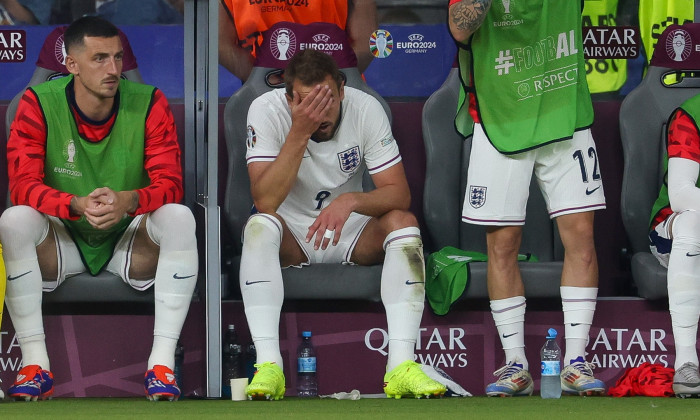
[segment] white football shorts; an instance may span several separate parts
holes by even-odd
[[[550,218],[554,218],[563,215],[602,209],[606,207],[598,156],[590,129],[575,132],[572,139],[557,142],[524,152],[510,155],[502,154],[495,149],[486,136],[480,124],[475,124],[467,178],[467,185],[463,207],[462,220],[468,223],[484,225],[524,225],[526,216],[526,208],[532,174],[534,173],[545,201]]]
[[[314,250],[315,235],[309,243],[306,243],[305,239],[308,232],[309,226],[285,221],[293,236],[307,257],[307,262],[295,267],[299,267],[312,264],[325,263],[339,263],[353,265],[350,259],[355,246],[366,225],[371,219],[371,217],[352,212],[344,225],[338,243],[334,247],[331,242],[326,249]]]
[[[52,216],[46,216],[54,229],[57,249],[58,267],[58,279],[43,279],[43,290],[47,292],[53,291],[68,278],[87,271],[80,254],[77,246],[70,235],[67,229],[60,219]],[[113,255],[105,269],[121,278],[135,290],[147,290],[153,283],[155,279],[143,280],[134,280],[129,278],[130,258],[135,234],[142,219],[146,214],[135,216],[116,245]]]

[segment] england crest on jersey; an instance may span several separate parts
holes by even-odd
[[[486,200],[486,195],[487,187],[480,186],[470,185],[469,190],[469,201],[470,205],[474,208],[479,208],[483,206]]]
[[[339,160],[340,168],[343,172],[350,173],[354,172],[360,164],[360,159],[359,146],[355,146],[351,148],[341,152],[337,154]]]

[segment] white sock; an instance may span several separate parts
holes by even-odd
[[[387,371],[390,371],[406,360],[414,361],[415,346],[423,312],[425,296],[425,270],[420,230],[416,227],[408,227],[391,232],[384,241],[385,256],[381,280],[381,296],[385,309],[387,318],[389,345],[388,350]]]
[[[252,339],[256,347],[257,363],[270,362],[276,363],[283,369],[283,361],[279,345],[279,320],[284,297],[284,290],[279,255],[282,238],[282,224],[274,217],[268,214],[259,213],[250,217],[245,226],[239,278],[246,316]]]
[[[566,349],[563,361],[565,366],[571,364],[571,362],[580,356],[586,359],[585,354],[585,349],[588,342],[588,337],[595,310],[598,288],[588,287],[580,287],[560,286],[564,320]]]
[[[42,315],[42,278],[35,247],[44,240],[48,232],[48,221],[45,216],[28,206],[15,206],[7,209],[0,218],[0,243],[5,244],[4,253],[5,268],[8,279],[5,301],[15,329],[22,354],[23,366],[38,365],[50,371],[50,363],[46,347]]]
[[[690,362],[698,365],[698,357],[696,349],[698,322],[700,311],[700,258],[691,255],[697,255],[700,251],[700,215],[696,212],[683,212],[674,219],[672,248],[669,261],[667,278],[668,282],[669,308],[676,351],[675,368],[677,369],[685,363]]]
[[[526,300],[524,296],[517,296],[509,298],[489,301],[493,317],[505,355],[505,363],[516,362],[521,363],[524,369],[528,370],[529,366],[525,355],[524,332],[524,320],[526,309]]]
[[[155,303],[154,340],[148,363],[148,369],[152,369],[154,365],[163,365],[173,369],[175,348],[188,312],[198,273],[198,258],[194,216],[187,207],[177,204],[166,204],[150,214],[147,220],[147,228],[150,237],[160,248],[156,273],[154,297]]]

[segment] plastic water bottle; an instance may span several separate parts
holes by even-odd
[[[254,342],[249,342],[246,347],[245,362],[245,373],[249,380],[250,383],[254,375],[256,369],[254,365],[255,365],[257,357],[256,348]]]
[[[560,398],[562,393],[560,376],[561,366],[561,350],[556,342],[557,332],[555,328],[549,328],[546,341],[541,350],[541,398],[545,399]]]
[[[241,378],[243,373],[242,364],[242,348],[238,340],[237,333],[233,324],[229,324],[223,340],[223,350],[222,365],[223,369],[222,376],[222,397],[231,398],[230,380],[236,378]]]
[[[297,388],[299,397],[314,397],[318,396],[318,388],[316,372],[317,363],[316,362],[316,355],[311,340],[312,333],[305,330],[302,334],[302,341],[298,348],[297,356],[298,360],[298,365]]]
[[[178,339],[174,355],[174,368],[173,372],[175,377],[176,382],[181,391],[183,390],[184,383],[182,374],[184,361],[184,347]]]

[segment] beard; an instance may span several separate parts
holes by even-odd
[[[340,124],[342,117],[342,103],[339,112],[338,118],[334,124],[331,122],[327,121],[321,124],[321,126],[312,135],[310,139],[315,142],[319,143],[328,141],[332,139],[335,135]],[[330,130],[326,129],[331,126]],[[324,127],[323,130],[321,127]]]

